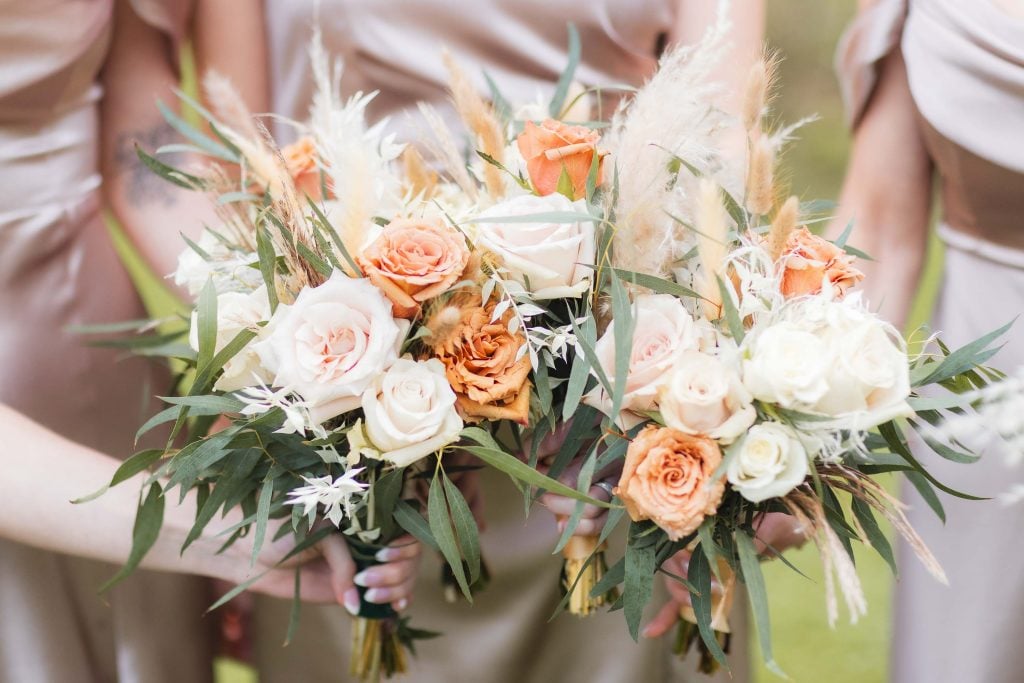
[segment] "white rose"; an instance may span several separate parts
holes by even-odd
[[[756,414],[749,391],[745,388],[736,369],[721,358],[694,351],[687,351],[680,356],[659,393],[660,410],[666,425],[681,432],[693,435],[705,435],[724,444],[731,443],[753,424]]]
[[[770,498],[783,496],[800,484],[807,476],[809,468],[807,451],[794,430],[784,424],[768,422],[751,427],[742,441],[735,446],[727,470],[727,480],[743,497],[752,502],[760,502]]]
[[[744,366],[744,382],[757,399],[800,411],[843,420],[843,428],[865,430],[898,417],[912,415],[907,399],[910,394],[909,361],[898,335],[892,327],[863,308],[859,296],[853,295],[841,301],[832,301],[819,297],[797,301],[782,312],[786,319],[756,334],[748,347],[749,359]]]
[[[291,305],[281,304],[265,330],[264,337],[255,347],[264,365],[273,376],[274,385],[297,393],[308,405],[311,418],[318,424],[360,406],[361,395],[376,377],[396,361],[408,328],[408,321],[396,321],[391,314],[392,305],[382,292],[365,279],[353,279],[336,270],[329,279],[318,287],[303,289]]]
[[[251,293],[225,292],[217,296],[217,325],[215,353],[219,353],[227,345],[243,330],[262,332],[258,324],[270,318],[270,309],[266,286],[261,286]],[[225,363],[223,371],[214,386],[216,390],[230,392],[254,385],[259,381],[266,382],[270,379],[261,364],[260,358],[254,348],[255,342],[251,342]],[[193,310],[189,340],[191,346],[194,350],[199,351],[197,312]]]
[[[830,302],[828,306],[827,327],[821,334],[834,353],[827,380],[830,389],[812,407],[813,412],[836,417],[848,417],[851,421],[851,428],[867,429],[901,416],[913,414],[907,402],[910,392],[909,361],[896,331],[875,316],[859,307],[856,296],[846,301]]]
[[[692,318],[679,299],[670,295],[656,294],[637,297],[634,307],[634,328],[628,374],[625,383],[620,415],[616,419],[622,427],[629,428],[642,421],[637,413],[656,409],[659,386],[673,366],[680,353],[698,348],[699,334]],[[614,327],[610,326],[597,342],[594,350],[599,363],[611,384],[615,385],[615,342]],[[610,415],[612,399],[600,384],[585,398],[585,402]]]
[[[804,411],[811,409],[829,390],[827,378],[833,358],[828,345],[816,335],[794,323],[783,321],[770,326],[752,336],[753,341],[748,344],[749,358],[744,362],[743,379],[745,385],[756,399],[769,403],[775,403],[785,408]]]
[[[205,230],[195,244],[207,255],[206,259],[190,246],[181,252],[173,278],[176,285],[183,287],[193,296],[197,296],[212,276],[217,292],[238,291],[251,291],[263,283],[262,275],[258,269],[258,256],[254,253],[229,249],[222,240],[208,230]]]
[[[479,223],[477,237],[479,244],[501,258],[503,268],[512,279],[528,287],[536,300],[569,297],[579,297],[589,288],[592,266],[595,261],[595,224],[590,221],[569,223],[540,222],[536,223]],[[479,217],[522,216],[552,212],[587,213],[585,200],[572,201],[558,193],[545,196],[524,195],[507,200],[484,211]]]
[[[380,458],[401,467],[407,466],[457,440],[463,427],[463,422],[455,409],[456,397],[445,376],[444,365],[436,359],[419,362],[404,358],[396,361],[387,372],[378,377],[362,397],[367,436],[380,453]]]

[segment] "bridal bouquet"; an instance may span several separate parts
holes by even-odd
[[[958,442],[937,440],[927,426],[971,407],[971,390],[983,386],[995,375],[982,367],[1002,329],[953,352],[936,340],[923,352],[912,356],[898,331],[872,312],[856,287],[864,278],[855,261],[867,257],[847,243],[851,228],[831,242],[807,229],[817,205],[776,199],[775,158],[796,127],[770,130],[766,118],[773,68],[771,60],[760,62],[750,76],[742,119],[736,123],[712,105],[719,92],[709,78],[727,33],[721,25],[694,48],[669,51],[655,76],[622,105],[599,142],[597,132],[552,119],[525,126],[525,158],[560,170],[530,171],[536,187],[558,175],[578,189],[583,165],[574,161],[576,151],[594,149],[586,211],[600,228],[592,278],[593,319],[572,322],[574,352],[557,415],[573,422],[563,455],[585,449],[580,491],[589,490],[589,474],[617,463],[621,473],[608,522],[585,561],[593,564],[604,540],[629,516],[625,556],[587,590],[594,599],[622,585],[621,606],[634,639],[657,572],[676,553],[690,552],[687,577],[669,575],[689,590],[693,607],[682,610],[678,650],[683,653],[696,643],[705,672],[726,661],[729,608],[738,582],[747,588],[766,661],[774,667],[768,627],[767,594],[754,539],[766,513],[788,514],[818,548],[826,573],[826,601],[830,622],[837,617],[836,583],[854,620],[867,609],[853,562],[853,543],[869,544],[896,570],[892,549],[878,521],[880,516],[900,532],[939,581],[945,579],[941,568],[905,519],[900,504],[871,475],[903,471],[940,517],[944,511],[934,489],[971,499],[936,480],[911,452],[907,437],[914,432],[939,456],[963,463],[977,458]],[[554,142],[537,155],[532,138]],[[587,406],[601,411],[604,421],[590,419]],[[747,154],[728,154],[730,140]],[[712,592],[712,575],[724,589]],[[565,527],[570,535],[579,516]]]
[[[184,547],[200,536],[217,513],[240,509],[242,520],[228,532],[225,545],[251,534],[255,558],[268,537],[294,536],[293,557],[329,534],[343,534],[360,569],[375,563],[380,549],[406,532],[443,554],[454,584],[471,600],[473,587],[484,579],[477,525],[459,482],[471,470],[464,452],[507,473],[527,490],[534,485],[584,501],[591,499],[539,473],[500,445],[491,434],[503,423],[523,425],[551,410],[553,384],[546,372],[567,357],[571,327],[586,311],[591,279],[580,265],[594,261],[594,226],[587,220],[553,224],[543,222],[545,212],[561,217],[583,211],[560,177],[553,181],[562,194],[541,197],[527,190],[527,181],[502,167],[507,136],[493,109],[472,91],[453,62],[453,97],[487,154],[488,163],[474,169],[461,162],[453,138],[432,110],[423,111],[436,132],[435,151],[454,172],[441,180],[416,151],[395,143],[384,122],[369,126],[364,112],[373,95],[340,96],[340,75],[315,40],[311,49],[318,92],[299,141],[280,148],[253,119],[227,84],[211,76],[205,85],[213,114],[193,103],[208,121],[211,137],[165,109],[166,118],[189,142],[157,151],[186,151],[212,159],[201,171],[178,170],[140,149],[140,159],[171,183],[210,194],[220,220],[182,253],[174,279],[196,297],[188,329],[139,340],[147,354],[168,356],[185,365],[188,389],[140,428],[140,435],[162,424],[174,424],[166,448],[141,451],[124,464],[112,484],[154,467],[138,511],[133,554],[119,577],[131,572],[159,534],[165,497],[173,488],[198,491],[197,518]],[[430,633],[413,629],[391,609],[362,600],[353,633],[352,675],[370,680],[406,670],[405,650]],[[223,597],[218,606],[243,590],[246,583]]]

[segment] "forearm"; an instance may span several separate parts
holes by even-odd
[[[866,275],[864,288],[870,303],[886,318],[898,326],[904,325],[915,293],[925,257],[931,205],[932,166],[921,136],[901,54],[897,52],[885,59],[880,69],[879,83],[855,132],[849,165],[841,196],[838,214],[827,230],[831,237],[838,236],[852,219],[855,225],[849,243],[868,253],[875,260],[858,263]]]
[[[102,108],[101,140],[105,195],[108,203],[145,260],[158,275],[167,275],[175,269],[177,257],[185,246],[180,234],[196,239],[204,225],[217,225],[212,202],[205,194],[180,188],[158,177],[141,163],[136,153],[137,146],[152,155],[163,145],[183,142],[182,136],[167,124],[157,107],[158,100],[174,111],[181,109],[176,89],[180,86],[173,46],[168,38],[140,20],[128,3],[120,1],[117,10],[113,43],[103,74],[105,93]],[[201,0],[195,9],[195,43],[200,72],[213,69],[229,77],[249,107],[260,112],[266,105],[264,46],[261,14],[256,0],[235,1]],[[179,154],[161,155],[161,161],[188,170],[198,159]]]
[[[70,502],[98,489],[110,480],[120,462],[108,456],[65,439],[5,406],[0,405],[0,430],[5,436],[5,446],[0,451],[0,468],[5,474],[0,480],[0,536],[39,548],[119,564],[127,560],[131,547],[135,513],[143,475],[114,487],[95,500],[77,505]],[[141,563],[144,568],[198,574],[240,580],[249,563],[237,550],[217,555],[222,539],[214,537],[216,525],[181,555],[180,549],[195,519],[195,497],[190,494],[181,505],[176,505],[177,496],[168,496],[163,528],[157,542]],[[215,522],[223,529],[234,520],[219,520]]]
[[[726,111],[736,115],[741,111],[744,88],[751,68],[763,52],[766,16],[764,0],[741,0],[732,2],[726,13],[731,25],[727,40],[726,50],[712,77],[724,86],[720,105]],[[676,25],[671,37],[673,42],[688,45],[697,44],[717,21],[719,0],[679,0]]]

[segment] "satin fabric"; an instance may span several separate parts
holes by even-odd
[[[571,21],[579,28],[583,51],[577,77],[584,85],[639,84],[654,71],[658,47],[673,27],[676,3],[665,0],[631,2],[560,0],[485,0],[471,3],[440,0],[344,0],[316,3],[312,0],[270,0],[265,3],[271,51],[273,111],[298,120],[306,118],[313,89],[307,52],[315,21],[319,21],[327,51],[344,59],[343,93],[380,90],[370,110],[371,118],[390,117],[400,140],[415,142],[424,130],[414,103],[421,99],[434,104],[448,121],[456,121],[445,89],[448,78],[439,51],[445,46],[483,94],[488,94],[484,70],[501,86],[503,97],[517,105],[548,99],[567,60],[566,24]],[[419,643],[408,680],[435,683],[460,680],[508,683],[728,680],[724,673],[712,679],[695,674],[693,660],[680,662],[668,652],[671,635],[660,641],[631,642],[621,612],[599,614],[580,620],[564,614],[552,624],[547,620],[560,598],[558,585],[561,557],[550,554],[558,539],[552,518],[544,509],[536,509],[525,519],[522,499],[504,476],[484,474],[487,525],[481,542],[494,579],[473,605],[444,603],[439,586],[440,563],[433,555],[424,561],[411,612],[413,625],[444,632],[444,638]],[[349,617],[338,607],[304,608],[297,638],[285,649],[279,648],[288,619],[288,602],[259,597],[255,614],[255,656],[263,683],[344,680],[348,657]],[[733,681],[747,681],[744,599],[736,600]],[[286,139],[294,133],[285,125],[275,131]],[[660,588],[652,605],[663,605],[664,594]],[[608,557],[615,561],[623,549],[615,547]],[[614,98],[604,98],[605,115]]]
[[[951,347],[958,347],[1011,320],[1024,309],[1024,136],[1024,20],[1009,16],[988,0],[884,0],[854,22],[837,52],[837,66],[852,123],[858,122],[876,84],[878,62],[898,47],[902,50],[925,144],[940,179],[943,219],[939,233],[946,245],[942,286],[932,324]],[[1017,637],[1024,629],[1024,552],[1015,540],[1024,523],[1024,506],[1005,507],[994,501],[964,501],[940,493],[948,518],[944,526],[917,494],[907,488],[908,516],[947,572],[949,586],[942,586],[924,569],[905,545],[900,548],[902,573],[896,589],[892,679],[895,683],[985,681],[1016,681],[1024,678],[1024,654]],[[1022,476],[1019,470],[1011,470],[999,448],[988,448],[982,462],[968,466],[954,464],[919,448],[919,454],[939,480],[977,496],[997,496]],[[1024,365],[1024,326],[1016,324],[991,364],[1005,371]]]
[[[440,51],[447,49],[483,95],[489,93],[485,72],[498,84],[505,99],[519,106],[549,99],[568,58],[567,24],[572,21],[579,30],[583,54],[575,78],[585,86],[638,85],[655,70],[657,50],[674,26],[676,3],[671,0],[641,0],[634,2],[559,0],[476,0],[469,2],[434,0],[323,0],[266,0],[265,5],[270,50],[274,112],[299,121],[306,119],[313,92],[308,49],[315,25],[319,22],[326,51],[344,61],[343,93],[380,91],[368,111],[373,120],[391,116],[391,127],[402,141],[415,140],[425,129],[414,104],[418,101],[433,103],[456,131],[462,130],[447,98],[448,75]],[[287,139],[294,133],[285,126],[275,131]],[[615,93],[598,100],[613,107]]]
[[[141,318],[145,312],[114,250],[100,213],[98,144],[100,87],[96,81],[109,47],[113,3],[108,0],[3,0],[0,4],[0,53],[4,65],[0,76],[0,400],[67,437],[121,458],[132,453],[134,432],[148,414],[148,397],[165,387],[167,378],[139,359],[128,359],[123,352],[91,348],[68,327]],[[201,617],[210,602],[205,580],[140,572],[105,597],[97,596],[97,589],[118,567],[45,552],[0,540],[0,681],[15,683],[94,682],[152,683],[212,680],[212,631]],[[139,3],[138,8],[176,39],[184,34],[187,3]],[[81,482],[84,495],[101,482]]]

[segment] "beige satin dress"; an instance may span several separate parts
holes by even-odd
[[[925,144],[939,178],[943,214],[940,233],[946,245],[942,289],[932,325],[952,347],[961,345],[1024,313],[1024,19],[1010,17],[989,0],[884,0],[853,24],[838,53],[839,73],[855,125],[876,83],[878,62],[898,47],[902,50]],[[996,501],[969,502],[942,495],[948,520],[944,527],[915,492],[907,490],[910,519],[941,562],[949,578],[948,588],[935,581],[906,548],[902,548],[902,572],[896,591],[892,679],[898,683],[1007,683],[1024,680],[1024,551],[1020,543],[1024,506],[1004,506]],[[936,456],[925,456],[936,477],[958,489],[979,495],[996,496],[1020,478],[1019,469],[1010,469],[999,449],[989,449],[981,462],[971,466],[955,465]],[[992,365],[1008,371],[1024,364],[1024,325],[1018,320]]]
[[[167,380],[139,359],[126,359],[123,353],[88,348],[67,326],[140,318],[145,314],[133,286],[115,254],[100,213],[98,143],[100,87],[96,81],[109,47],[113,0],[0,0],[0,341],[0,400],[65,436],[120,458],[132,453],[134,432],[144,419],[147,400]],[[211,680],[212,637],[202,615],[209,602],[205,582],[188,577],[140,572],[106,597],[97,596],[97,588],[116,571],[117,567],[55,554],[0,540],[0,683],[154,683]],[[184,27],[178,8],[139,2],[138,9],[147,20],[179,38]],[[81,482],[84,495],[97,482]]]
[[[453,120],[445,89],[447,79],[439,48],[446,46],[484,94],[488,93],[482,70],[486,69],[510,101],[524,104],[548,97],[567,59],[566,23],[573,21],[581,32],[582,60],[576,77],[585,85],[638,84],[655,69],[657,47],[674,23],[676,1],[642,0],[635,2],[560,0],[487,0],[468,2],[445,0],[325,0],[320,3],[319,20],[327,50],[345,59],[344,92],[381,90],[370,111],[373,117],[390,116],[402,139],[414,141],[422,129],[415,113],[416,100],[430,101]],[[443,638],[419,643],[408,680],[418,683],[477,681],[481,683],[599,683],[716,680],[694,674],[692,660],[681,664],[670,652],[670,640],[631,642],[621,611],[579,619],[564,614],[551,624],[547,620],[560,599],[558,581],[562,558],[550,554],[558,539],[552,515],[539,508],[524,519],[522,499],[505,477],[485,474],[487,528],[481,542],[494,579],[473,605],[444,603],[439,588],[440,564],[433,556],[424,561],[411,614],[414,625],[444,632]],[[283,651],[280,646],[288,620],[288,603],[259,597],[255,615],[255,657],[263,683],[346,681],[349,617],[339,608],[304,608],[297,639]],[[271,49],[273,111],[302,121],[307,115],[312,89],[306,52],[316,17],[314,0],[272,0],[265,3]],[[733,681],[747,681],[744,610],[737,612]],[[613,561],[622,555],[619,547],[608,554]],[[660,589],[653,606],[663,604]]]

